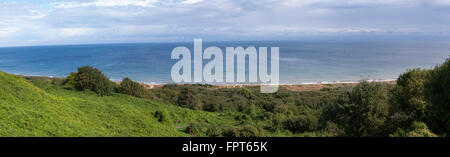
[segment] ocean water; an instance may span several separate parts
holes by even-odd
[[[345,82],[354,82],[362,79],[377,80],[389,80],[396,79],[398,75],[410,68],[430,68],[445,61],[450,56],[450,42],[396,41],[344,41],[255,41],[233,42],[203,42],[203,49],[210,46],[216,46],[222,49],[225,56],[225,47],[234,47],[241,46],[245,48],[250,46],[261,47],[259,46],[269,47],[276,46],[280,48],[280,83],[285,84],[299,84]],[[172,83],[170,72],[172,66],[178,61],[170,59],[172,49],[178,46],[185,46],[190,49],[193,56],[193,42],[181,42],[179,43],[151,43],[117,44],[76,45],[54,46],[0,47],[0,70],[8,73],[37,76],[63,77],[77,70],[77,67],[88,65],[98,68],[113,80],[120,80],[125,77],[129,77],[134,80],[147,83]],[[204,65],[209,60],[204,60]]]

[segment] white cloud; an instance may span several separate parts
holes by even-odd
[[[439,6],[446,5],[450,5],[450,0],[282,0],[278,1],[284,6],[289,7],[303,7],[307,6],[324,7],[330,6],[333,7],[337,7],[360,6],[366,6],[370,7],[382,5],[387,6],[391,6],[395,5],[402,6],[419,6],[423,4],[429,4]]]
[[[54,3],[55,7],[58,8],[67,8],[86,7],[90,7],[94,6],[99,7],[118,7],[129,6],[148,7],[154,7],[154,3],[158,1],[156,0],[95,0],[97,1],[87,2],[58,2]]]
[[[287,7],[293,7],[306,6],[315,4],[328,2],[332,2],[332,0],[280,0],[281,4]]]
[[[129,42],[164,39],[181,39],[193,37],[212,37],[216,40],[227,40],[226,37],[257,39],[269,39],[274,36],[294,36],[301,37],[306,34],[364,34],[377,33],[381,34],[410,33],[450,33],[450,0],[290,0],[179,0],[98,0],[68,1],[50,0],[37,3],[21,1],[0,2],[0,42],[5,43],[48,43],[73,42],[86,43],[111,41],[120,42]]]
[[[450,0],[429,0],[431,1],[438,5],[450,5]]]
[[[64,37],[72,37],[85,36],[92,35],[95,31],[95,29],[91,28],[63,28],[59,30],[59,35],[63,36]]]
[[[18,32],[20,30],[17,28],[11,27],[7,28],[9,27],[5,28],[0,28],[0,37],[8,37],[14,35],[14,33]]]
[[[204,0],[185,0],[180,3],[184,4],[193,4],[202,2]]]

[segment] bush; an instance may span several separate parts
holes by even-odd
[[[212,126],[208,128],[206,132],[206,135],[209,137],[220,137],[222,134],[222,129],[217,126]]]
[[[87,90],[92,91],[96,93],[101,96],[105,96],[112,95],[114,88],[114,83],[111,81],[99,70],[90,66],[86,66],[78,68],[78,72],[75,78],[75,88],[82,91]]]
[[[251,123],[252,123],[252,117],[250,115],[246,114],[241,114],[243,115],[239,115],[234,118],[235,120],[240,122],[240,124]]]
[[[270,112],[275,112],[276,106],[279,106],[277,105],[282,104],[282,101],[277,99],[273,100],[271,100],[269,101],[263,102],[262,108],[267,111]]]
[[[330,121],[328,121],[326,122],[326,126],[325,131],[327,132],[323,133],[329,136],[334,137],[339,136],[344,133],[342,129],[336,124]]]
[[[391,137],[438,137],[438,136],[430,131],[425,123],[421,122],[413,122],[411,128],[410,128],[407,130],[399,129],[395,132],[394,133],[389,135]]]
[[[249,103],[248,99],[238,94],[233,94],[231,98],[232,102],[232,104],[235,108],[236,106],[237,111],[242,112],[246,112],[249,108]]]
[[[154,115],[154,117],[158,119],[159,122],[164,123],[170,123],[170,116],[168,112],[164,110],[160,111],[156,111]]]
[[[135,82],[128,78],[124,78],[120,84],[119,93],[130,95],[136,97],[142,98],[146,97],[147,93],[147,92],[144,87],[140,84],[136,82]]]
[[[202,106],[197,98],[195,94],[190,88],[186,87],[182,89],[177,101],[178,105],[182,107],[198,110],[202,108]]]
[[[74,88],[76,84],[76,79],[77,73],[75,72],[71,72],[70,75],[65,78],[63,82],[64,85],[69,88]]]
[[[318,117],[317,117],[313,115],[300,115],[300,116],[292,118],[287,119],[284,123],[284,128],[294,133],[301,133],[306,132],[315,131],[318,126]]]
[[[259,137],[263,136],[263,135],[262,131],[257,128],[253,127],[254,126],[244,125],[246,126],[236,127],[230,127],[224,130],[223,134],[226,137]]]
[[[164,88],[154,88],[150,90],[149,91],[150,94],[154,94],[157,99],[168,102],[175,104],[177,104],[178,98],[178,94],[173,90],[164,87],[166,86],[166,85],[162,87]]]
[[[286,104],[278,104],[278,106],[277,104],[273,110],[275,113],[279,113],[286,114],[290,112],[290,106]]]
[[[429,110],[429,123],[432,130],[436,132],[445,134],[450,135],[450,92],[450,57],[444,64],[435,67],[430,73],[430,79],[426,86],[425,91],[426,97],[431,103]]]
[[[272,122],[272,130],[275,131],[283,129],[284,115],[282,114],[277,114],[273,117]]]
[[[411,114],[407,114],[403,112],[393,112],[395,113],[391,113],[391,114],[388,118],[384,127],[385,134],[387,135],[399,129],[406,129],[411,126],[412,122],[413,122],[413,118],[411,118]]]
[[[252,99],[253,97],[253,92],[250,90],[246,88],[243,88],[239,90],[238,93],[242,96],[248,99]]]
[[[186,128],[186,133],[197,136],[201,136],[201,135],[204,131],[205,127],[204,129],[204,124],[200,123],[192,123],[187,127]]]
[[[222,105],[218,104],[208,103],[210,104],[207,104],[203,105],[203,110],[213,112],[221,111],[220,106]]]
[[[406,113],[412,118],[412,121],[421,121],[425,119],[429,105],[429,103],[425,100],[424,93],[425,88],[424,87],[427,80],[429,76],[429,70],[413,69],[401,74],[397,80],[397,84],[392,91],[392,104],[399,109],[394,109],[401,112]]]
[[[346,135],[359,137],[364,136],[380,136],[388,114],[388,109],[389,107],[386,99],[387,95],[385,90],[378,84],[374,83],[370,83],[363,81],[358,85],[353,88],[351,92],[347,92],[340,96],[337,102],[338,104],[336,114],[337,122],[339,126],[343,127]]]

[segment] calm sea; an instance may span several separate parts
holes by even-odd
[[[217,46],[225,52],[225,47],[247,46],[263,46],[267,47],[276,46],[280,47],[280,82],[284,84],[304,84],[315,83],[348,82],[357,81],[362,79],[377,80],[390,80],[394,79],[408,68],[431,68],[437,64],[443,63],[450,54],[450,42],[444,42],[395,41],[390,42],[384,41],[252,41],[243,42],[203,42],[203,49],[209,46]],[[120,44],[75,45],[61,46],[0,47],[0,70],[8,73],[25,75],[63,77],[74,71],[81,66],[90,65],[98,68],[113,80],[120,80],[125,77],[129,77],[134,80],[147,83],[171,83],[170,70],[176,60],[170,60],[171,50],[178,46],[185,46],[191,49],[192,55],[193,41],[184,43],[154,43]],[[203,60],[205,64],[209,60]]]

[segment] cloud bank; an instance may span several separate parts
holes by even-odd
[[[67,44],[103,43],[118,42],[143,42],[188,41],[198,37],[208,40],[236,40],[245,39],[252,40],[289,39],[301,39],[306,36],[350,35],[433,35],[448,36],[450,32],[450,0],[302,0],[160,0],[81,0],[77,1],[35,0],[27,1],[8,1],[0,2],[0,46]]]

